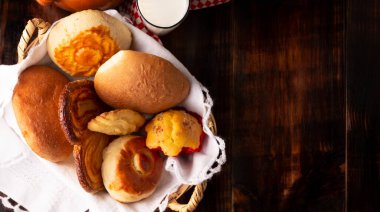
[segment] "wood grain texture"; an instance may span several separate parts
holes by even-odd
[[[234,145],[232,150],[233,184],[242,186],[253,195],[252,207],[260,211],[296,210],[301,211],[313,210],[320,211],[327,209],[334,211],[342,211],[344,204],[344,173],[340,171],[339,165],[344,162],[344,154],[338,154],[344,151],[344,114],[344,82],[342,65],[343,39],[343,14],[342,1],[254,1],[249,3],[236,0],[235,13],[236,34],[233,63],[234,80],[237,106],[234,118],[240,120],[233,143],[239,142],[239,145]],[[338,161],[330,168],[329,160]],[[331,177],[337,185],[329,186]],[[322,166],[325,170],[319,170]]]
[[[380,138],[380,65],[380,60],[378,52],[380,48],[380,2],[375,0],[355,1],[349,0],[347,4],[346,73],[347,71],[347,166],[347,203],[348,211],[380,211]]]
[[[321,1],[317,2],[301,1],[234,1],[227,7],[232,7],[232,11],[224,11],[222,7],[212,8],[220,13],[211,13],[212,9],[203,12],[206,16],[199,15],[201,11],[193,12],[181,27],[164,39],[165,46],[175,54],[190,70],[199,79],[209,88],[217,103],[214,112],[217,118],[222,116],[222,122],[217,121],[221,134],[224,135],[230,148],[228,156],[229,162],[222,173],[225,177],[218,176],[210,183],[224,189],[232,189],[231,193],[215,190],[217,199],[210,199],[206,192],[205,202],[209,201],[220,209],[242,211],[314,210],[319,211],[327,210],[343,211],[345,202],[344,195],[345,177],[344,173],[345,127],[345,98],[343,64],[344,26],[344,3],[340,1]],[[220,34],[227,34],[220,27],[220,22],[227,30],[230,48],[226,47]],[[187,42],[178,41],[175,37],[180,37]],[[228,22],[224,16],[229,16],[233,19]],[[199,210],[210,210],[207,205]],[[190,22],[203,25],[186,25]],[[200,53],[204,48],[208,53]],[[208,191],[215,192],[211,186]],[[231,54],[224,53],[231,50]]]

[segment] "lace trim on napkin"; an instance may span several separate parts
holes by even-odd
[[[213,135],[218,144],[219,152],[216,158],[210,161],[210,162],[204,169],[201,174],[197,176],[197,179],[190,181],[190,185],[195,185],[200,183],[211,178],[214,174],[220,172],[223,164],[226,162],[225,143],[223,139],[219,137],[214,135],[209,126],[208,121],[211,115],[211,110],[213,105],[213,101],[211,97],[207,88],[202,85],[200,85],[204,97],[203,101],[205,109],[203,115],[202,123],[203,125],[203,129],[209,136]],[[160,203],[158,207],[159,211],[164,211],[167,207],[170,194],[174,193],[179,189],[177,188],[172,188],[170,193],[164,197],[164,198]],[[171,171],[179,179],[183,178],[182,177],[177,170],[175,172],[174,163],[166,163],[166,169]]]
[[[213,101],[211,97],[207,88],[201,85],[200,86],[204,97],[203,102],[205,110],[201,117],[203,117],[202,122],[204,132],[210,137],[214,138],[216,140],[219,151],[217,156],[210,161],[204,168],[197,177],[191,180],[186,180],[181,176],[180,172],[175,165],[176,161],[168,161],[165,168],[175,174],[176,178],[182,181],[186,181],[187,184],[194,185],[198,184],[204,181],[209,179],[216,173],[220,172],[222,165],[226,162],[225,143],[223,139],[219,137],[214,135],[210,128],[208,124],[211,114],[211,110],[213,105]]]
[[[213,175],[221,170],[221,166],[226,162],[225,145],[224,141],[222,138],[215,136],[208,125],[208,121],[211,115],[211,109],[213,105],[213,102],[208,90],[197,81],[190,73],[186,73],[201,89],[201,93],[203,94],[203,98],[200,102],[204,108],[202,116],[203,116],[203,120],[202,120],[205,133],[212,139],[216,141],[214,147],[216,147],[213,155],[202,168],[198,175],[189,181],[184,179],[183,178],[180,173],[175,167],[173,163],[166,167],[171,173],[175,174],[176,178],[182,182],[193,185],[198,184],[206,180],[210,179]],[[23,70],[29,64],[35,64],[38,60],[40,64],[44,64],[46,58],[48,59],[46,52],[46,47],[40,45],[31,49],[29,56],[21,63],[15,66],[3,67],[6,68],[12,68],[15,70],[9,71],[13,76],[16,81],[11,83],[10,84],[7,90],[12,91],[19,74],[18,70]],[[177,65],[182,67],[183,65],[178,61],[165,49],[160,47],[158,50],[154,49],[155,45],[150,42],[156,42],[152,39],[144,39],[139,33],[143,33],[132,29],[137,34],[141,36],[137,43],[142,46],[142,41],[153,44],[147,46],[150,48],[146,48],[147,45],[139,47],[146,51],[151,52],[161,53],[167,57],[172,59]],[[163,195],[163,199],[157,207],[162,211],[166,208],[170,194],[176,192],[178,188],[177,184],[176,186],[170,187],[165,191],[171,191]],[[3,106],[7,106],[10,101],[12,92],[11,91],[9,96],[8,94],[5,99],[0,99],[0,114],[4,110]],[[108,11],[116,17],[121,17],[114,11]],[[45,38],[41,43],[45,43],[47,38]],[[186,71],[184,66],[182,69]],[[38,49],[40,51],[34,51]],[[32,55],[34,60],[32,61]],[[8,79],[7,77],[2,79]]]
[[[5,209],[5,211],[28,211],[27,209],[18,203],[10,197],[0,191],[0,212],[1,210],[1,209]]]
[[[206,173],[206,179],[208,179],[212,177],[212,175],[221,171],[221,166],[226,162],[225,143],[223,139],[217,136],[215,136],[219,149],[219,153],[213,164],[211,165]],[[206,133],[210,135],[210,134],[213,135],[210,128],[207,123],[211,115],[211,110],[213,105],[213,101],[211,97],[207,88],[203,86],[201,86],[202,91],[205,97],[204,102],[205,109],[205,113],[203,115],[203,129]]]

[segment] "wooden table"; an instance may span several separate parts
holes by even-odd
[[[255,0],[249,1],[235,0],[231,3],[192,12],[181,26],[162,39],[164,44],[191,72],[196,78],[208,88],[215,101],[213,112],[216,118],[219,134],[226,139],[228,161],[223,170],[210,181],[203,200],[197,208],[201,211],[380,211],[380,55],[377,51],[380,47],[380,2],[375,0],[318,0]],[[31,0],[2,0],[0,4],[0,63],[11,64],[17,62],[16,47],[26,21],[33,17],[40,17],[51,22],[68,14],[54,7],[42,8]]]

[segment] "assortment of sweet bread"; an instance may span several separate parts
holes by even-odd
[[[133,202],[146,198],[155,191],[163,171],[163,164],[166,156],[179,156],[183,153],[199,151],[204,135],[199,115],[175,107],[189,95],[190,83],[186,76],[167,60],[157,56],[131,50],[132,35],[128,27],[116,19],[100,11],[87,10],[69,15],[51,29],[47,42],[49,56],[59,69],[43,65],[29,67],[21,73],[14,91],[12,102],[17,122],[27,143],[36,154],[45,159],[54,162],[66,160],[72,153],[74,158],[77,175],[81,186],[88,192],[94,193],[106,189],[113,198],[121,202]],[[70,81],[65,75],[82,77],[82,79]],[[87,76],[94,76],[93,81]]]

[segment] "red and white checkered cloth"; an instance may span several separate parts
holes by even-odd
[[[127,17],[132,24],[152,37],[160,43],[161,43],[161,41],[159,37],[153,33],[148,30],[144,24],[141,17],[140,16],[137,7],[136,0],[127,0],[118,8],[119,12],[123,15]],[[229,2],[230,0],[189,0],[191,1],[190,10],[194,10],[206,8]]]
[[[201,9],[209,7],[214,6],[225,3],[229,2],[231,0],[191,0],[191,2],[190,9],[192,10]]]

